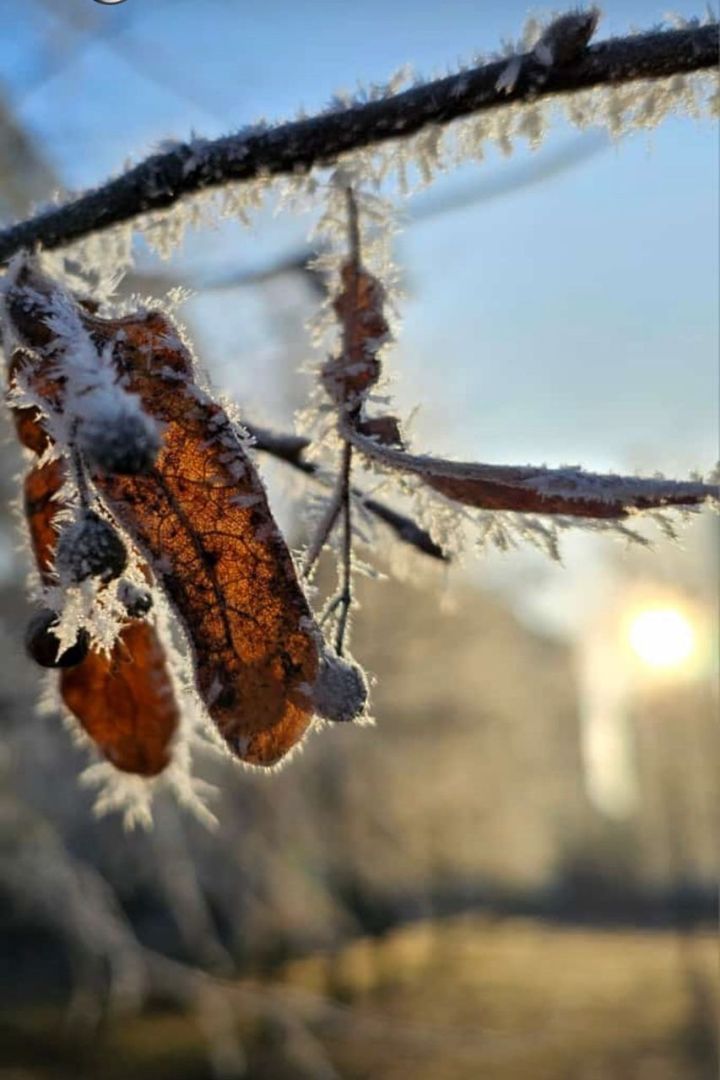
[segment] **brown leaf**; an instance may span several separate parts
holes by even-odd
[[[80,663],[59,673],[60,693],[65,704],[103,755],[119,770],[147,776],[157,775],[169,764],[172,740],[179,723],[179,712],[163,647],[153,626],[146,621],[127,621],[109,654],[93,648]],[[52,521],[63,506],[57,499],[65,480],[66,466],[60,458],[30,467],[24,481],[24,505],[33,553],[41,578],[50,584],[57,537]],[[40,454],[50,443],[34,408],[14,409],[17,432],[23,445]],[[26,354],[12,358],[11,377],[32,359]]]
[[[611,520],[620,520],[635,512],[653,510],[674,506],[696,506],[718,497],[718,486],[694,481],[683,481],[589,473],[577,468],[560,468],[497,466],[478,463],[465,463],[411,454],[378,444],[364,435],[355,425],[347,423],[344,430],[354,445],[363,453],[387,469],[415,475],[426,485],[451,500],[480,509],[569,516]]]
[[[124,389],[139,396],[146,413],[162,425],[162,444],[154,470],[142,476],[113,476],[96,469],[92,479],[114,516],[126,528],[152,566],[181,621],[192,649],[198,691],[230,748],[242,759],[256,765],[273,765],[302,738],[312,719],[311,688],[316,679],[318,659],[317,632],[285,542],[273,519],[262,484],[236,430],[221,407],[209,400],[194,384],[191,359],[170,322],[159,311],[110,321],[93,316],[77,307],[81,322],[99,349],[109,346]],[[36,273],[28,272],[9,294],[8,307],[24,343],[47,357],[47,367],[37,369],[32,388],[52,377],[51,364],[58,362],[57,345],[48,334],[55,285]],[[46,384],[45,393],[62,397],[62,387],[56,378],[52,391]]]
[[[29,530],[31,543],[37,567],[45,583],[51,581],[57,534],[52,522],[61,508],[57,498],[65,479],[66,472],[63,460],[57,459],[41,465],[35,465],[27,473],[24,480],[24,510]]]
[[[430,487],[449,498],[464,504],[485,509],[604,519],[624,519],[632,512],[664,508],[668,506],[695,506],[712,495],[712,488],[708,485],[594,474],[584,473],[579,470],[553,470],[505,467],[503,479],[496,478],[497,470],[491,467],[474,466],[474,475],[459,476],[440,471],[423,474],[423,480]]]
[[[256,765],[273,765],[302,738],[314,714],[309,692],[317,673],[317,642],[310,611],[297,579],[290,554],[271,514],[265,492],[254,467],[224,411],[196,390],[190,360],[171,325],[157,314],[122,321],[122,334],[116,338],[120,324],[95,325],[92,332],[114,342],[114,358],[131,391],[139,395],[146,411],[163,425],[163,443],[153,472],[138,477],[95,475],[95,483],[110,507],[149,558],[185,628],[192,647],[198,690],[227,744],[242,759]]]
[[[178,709],[167,667],[164,650],[153,627],[145,621],[129,621],[123,627],[109,656],[94,649],[77,667],[64,669],[60,674],[60,690],[64,702],[105,757],[119,770],[146,776],[158,775],[171,760],[171,742],[179,721]]]
[[[342,351],[338,357],[328,360],[322,370],[323,384],[328,394],[338,404],[356,404],[378,380],[380,373],[380,364],[377,353],[387,338],[389,328],[383,313],[384,290],[379,281],[350,259],[341,268],[342,290],[333,302],[333,308],[343,327]]]

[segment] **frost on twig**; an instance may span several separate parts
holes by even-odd
[[[118,226],[116,264],[129,259],[130,234],[126,225],[143,216],[150,241],[154,234],[164,255],[179,241],[187,218],[203,218],[202,205],[186,207],[180,217],[169,218],[163,214],[181,200],[226,188],[219,211],[247,217],[247,209],[260,199],[270,177],[285,176],[293,184],[313,169],[353,158],[356,165],[388,146],[389,157],[367,171],[379,176],[396,166],[401,170],[404,150],[397,151],[397,140],[419,139],[412,152],[429,177],[441,156],[440,137],[443,126],[466,117],[474,127],[469,139],[459,135],[459,141],[478,144],[476,128],[488,115],[495,138],[508,138],[513,118],[503,121],[498,114],[526,101],[565,99],[571,121],[580,122],[571,101],[581,92],[598,90],[609,94],[607,101],[580,110],[584,118],[595,110],[601,122],[608,123],[617,104],[612,95],[636,83],[639,96],[627,105],[642,114],[643,85],[656,97],[652,83],[718,67],[717,24],[689,26],[613,39],[576,52],[582,37],[558,19],[555,31],[541,48],[541,57],[555,59],[540,86],[525,74],[544,66],[527,53],[513,80],[506,80],[507,59],[496,60],[397,92],[369,101],[362,95],[339,109],[336,102],[324,113],[271,127],[263,123],[214,141],[198,139],[176,144],[66,205],[53,208],[0,232],[0,262],[5,263],[19,251],[62,247]],[[247,200],[236,188],[248,187]],[[651,113],[656,117],[663,113],[654,105]],[[671,95],[682,108],[681,95]]]
[[[340,328],[337,350],[328,358],[319,371],[321,385],[335,408],[341,445],[339,466],[334,494],[311,542],[306,563],[306,573],[310,572],[337,524],[341,525],[342,533],[339,549],[339,591],[326,609],[325,619],[333,616],[335,623],[335,650],[339,658],[343,656],[353,598],[352,588],[353,566],[353,522],[352,443],[342,434],[345,420],[360,424],[365,404],[381,373],[380,352],[389,338],[389,326],[384,312],[385,292],[379,280],[366,270],[363,261],[359,206],[351,176],[338,170],[330,189],[331,194],[327,218],[332,221],[334,204],[340,195],[345,211],[340,228],[345,225],[348,253],[339,266],[339,291],[332,297],[332,308]]]

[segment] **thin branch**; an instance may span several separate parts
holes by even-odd
[[[339,599],[339,614],[335,640],[335,650],[338,656],[342,656],[350,611],[352,604],[352,524],[351,493],[352,445],[349,441],[344,443],[341,473],[342,479],[342,503],[343,539],[341,555],[342,578]]]
[[[342,468],[335,480],[335,486],[326,509],[325,513],[319,523],[306,553],[302,572],[305,579],[309,578],[322,551],[332,534],[344,505],[346,479]]]
[[[185,196],[234,182],[252,181],[262,175],[276,176],[294,174],[334,162],[342,154],[414,134],[429,125],[441,125],[470,114],[527,100],[536,100],[598,87],[684,74],[718,65],[718,33],[716,23],[618,38],[587,48],[576,62],[544,68],[531,52],[520,57],[519,73],[512,87],[498,84],[509,60],[498,60],[381,99],[266,129],[254,129],[221,139],[179,144],[169,151],[152,156],[116,178],[61,207],[54,208],[0,232],[0,264],[5,264],[19,249],[56,248],[147,213],[168,208]]]
[[[352,494],[366,509],[392,530],[398,539],[433,559],[447,562],[451,558],[432,538],[429,533],[408,516],[369,496],[360,489],[353,487]],[[306,438],[287,433],[278,433],[243,422],[244,426],[254,440],[256,450],[266,453],[282,461],[306,475],[319,479],[321,470],[317,463],[306,460],[303,455],[311,442]]]

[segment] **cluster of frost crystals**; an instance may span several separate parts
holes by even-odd
[[[145,414],[137,395],[131,394],[120,385],[113,361],[111,343],[99,350],[82,324],[73,301],[67,294],[57,290],[53,314],[47,325],[55,334],[62,373],[66,380],[65,411],[74,430],[69,431],[67,442],[77,441],[79,447],[92,463],[113,472],[142,472],[151,466],[160,444],[160,435],[154,420]]]
[[[480,510],[459,505],[412,479],[406,483],[406,489],[413,494],[418,518],[444,550],[456,558],[461,556],[470,544],[480,551],[492,547],[504,553],[528,544],[553,560],[562,562],[561,541],[563,534],[572,529],[601,533],[629,544],[650,547],[653,541],[638,526],[653,525],[667,539],[677,543],[679,536],[678,525],[685,523],[702,510],[702,506],[678,506],[649,511],[629,511],[625,519],[586,518],[562,515],[547,516],[511,511]]]
[[[153,803],[164,792],[168,792],[178,804],[210,830],[218,824],[210,805],[217,792],[214,786],[195,774],[196,760],[213,756],[225,759],[220,737],[207,725],[205,712],[195,688],[188,656],[175,646],[171,630],[171,618],[168,606],[162,595],[156,592],[154,596],[153,621],[163,644],[166,661],[181,719],[171,747],[171,761],[161,773],[153,777],[143,777],[120,771],[102,757],[60,697],[56,680],[47,679],[39,708],[40,713],[60,714],[74,742],[86,752],[91,761],[80,775],[80,784],[95,793],[94,813],[99,817],[120,813],[126,830],[153,828]],[[97,620],[103,618],[95,603],[91,612],[87,592],[77,589],[64,597],[66,606],[62,611],[62,626],[66,633],[71,624],[94,618],[94,647],[101,647],[97,634]],[[99,595],[100,603],[106,605],[106,610],[119,603],[120,586],[116,591],[109,589]],[[125,576],[136,584],[143,575],[133,566]],[[114,614],[119,618],[119,607]]]
[[[58,538],[55,557],[55,566],[61,583],[77,584],[94,577],[104,584],[120,576],[126,568],[128,560],[127,548],[116,530],[109,522],[94,511],[84,509],[76,521],[62,529]]]

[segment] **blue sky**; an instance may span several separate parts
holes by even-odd
[[[399,236],[396,248],[409,295],[403,311],[403,331],[394,360],[402,408],[422,405],[415,429],[422,448],[497,461],[578,462],[597,469],[659,469],[675,474],[710,465],[717,456],[718,256],[718,178],[716,129],[712,121],[682,118],[602,147],[553,179],[413,225]],[[519,34],[529,10],[525,3],[452,0],[441,2],[278,0],[252,5],[232,0],[131,0],[110,9],[89,0],[0,0],[4,32],[0,49],[5,92],[68,188],[92,185],[168,137],[222,134],[265,115],[270,120],[321,107],[336,90],[383,79],[405,62],[430,75]],[[282,402],[267,301],[226,292],[190,306],[192,326],[206,342],[208,364],[245,402],[260,398],[265,415]],[[251,232],[234,225],[189,240],[175,267],[252,267],[302,243],[308,221],[262,214]],[[532,152],[521,146],[508,162],[491,153],[485,162],[445,175],[416,205],[491,180],[510,180],[532,160]],[[665,5],[640,1],[606,4],[598,37],[660,22]],[[560,123],[535,156],[538,163],[581,137]],[[685,16],[704,13],[701,5],[676,2],[673,9]]]

